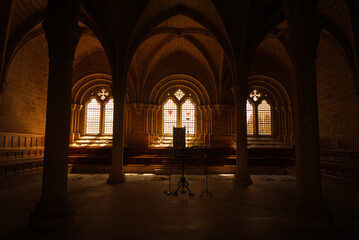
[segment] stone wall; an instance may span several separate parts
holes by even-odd
[[[320,137],[328,137],[359,136],[359,126],[358,122],[359,116],[359,100],[358,89],[356,89],[349,65],[340,51],[326,40],[321,39],[319,43],[317,65],[318,106],[319,108],[319,117]]]
[[[48,69],[48,58],[47,43],[44,35],[40,35],[27,42],[15,55],[9,68],[4,90],[0,95],[0,132],[29,133],[44,134],[45,130],[46,111],[47,91]]]

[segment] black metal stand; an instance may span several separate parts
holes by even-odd
[[[173,195],[177,195],[178,190],[182,188],[181,192],[183,195],[186,191],[184,190],[187,189],[189,193],[189,196],[194,196],[194,194],[190,191],[189,186],[189,184],[184,175],[184,162],[185,158],[191,158],[191,154],[192,148],[191,148],[187,150],[184,148],[179,150],[183,151],[182,152],[182,154],[180,154],[180,156],[182,159],[182,176],[177,184],[178,188],[177,189],[173,194]],[[178,152],[175,152],[175,157],[178,157]],[[177,149],[176,151],[178,151]]]
[[[213,198],[212,194],[208,191],[208,168],[207,153],[204,156],[204,167],[205,183],[205,190],[201,193],[200,198],[202,198],[204,196],[208,197]]]

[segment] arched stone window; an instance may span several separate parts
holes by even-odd
[[[247,100],[246,110],[247,112],[247,135],[256,136],[272,136],[272,111],[271,106],[267,100],[266,95],[259,92],[259,91],[255,89],[249,95],[250,99]]]
[[[86,134],[92,134],[90,135],[96,134],[96,135],[100,133],[101,112],[101,105],[96,98],[93,98],[87,103],[86,108]]]
[[[104,104],[104,134],[108,134],[112,135],[113,133],[113,121],[114,105],[114,101],[112,97],[108,102]]]
[[[174,92],[166,94],[170,97],[166,101],[163,106],[163,134],[169,134],[169,135],[173,134],[173,127],[186,127],[186,135],[195,135],[196,126],[196,106],[191,97],[191,94],[181,90],[182,89],[178,89]]]
[[[85,113],[84,117],[85,127],[85,135],[113,135],[113,121],[114,105],[114,101],[109,91],[108,92],[106,88],[102,87],[94,91],[90,91],[87,93],[89,96],[89,100],[85,106]]]

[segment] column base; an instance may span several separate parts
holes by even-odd
[[[241,185],[246,185],[248,186],[252,184],[253,183],[251,178],[249,174],[241,174],[237,173],[234,175],[234,179],[233,182],[236,183],[240,184]]]
[[[111,185],[116,184],[120,184],[125,182],[126,181],[125,176],[125,174],[124,173],[116,174],[110,173],[109,176],[108,180],[107,178],[107,183]]]
[[[292,220],[296,226],[297,227],[306,229],[325,230],[329,229],[334,226],[331,218],[331,215],[326,205],[322,204],[316,205],[304,204],[300,204],[297,208]]]
[[[30,214],[29,219],[29,227],[36,229],[52,229],[70,225],[72,224],[75,213],[70,202],[66,201],[47,203],[40,201],[40,203],[36,204],[34,212]]]

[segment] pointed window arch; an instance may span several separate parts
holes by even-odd
[[[183,102],[181,106],[181,110],[182,114],[181,115],[181,119],[182,127],[185,127],[186,129],[186,134],[195,134],[195,104],[188,98]]]
[[[247,135],[254,135],[254,115],[253,106],[249,101],[248,99],[246,104],[247,118]]]
[[[271,127],[271,107],[267,102],[266,100],[262,100],[262,101],[258,106],[258,134],[261,135],[270,135],[272,134]]]
[[[99,134],[100,132],[101,111],[101,104],[95,99],[97,98],[92,98],[90,102],[87,103],[86,108],[86,134]]]
[[[112,97],[104,106],[104,134],[113,134],[113,125],[114,101]]]
[[[171,98],[167,100],[163,106],[163,134],[172,134],[173,132],[173,127],[177,127],[177,106],[173,100]]]

